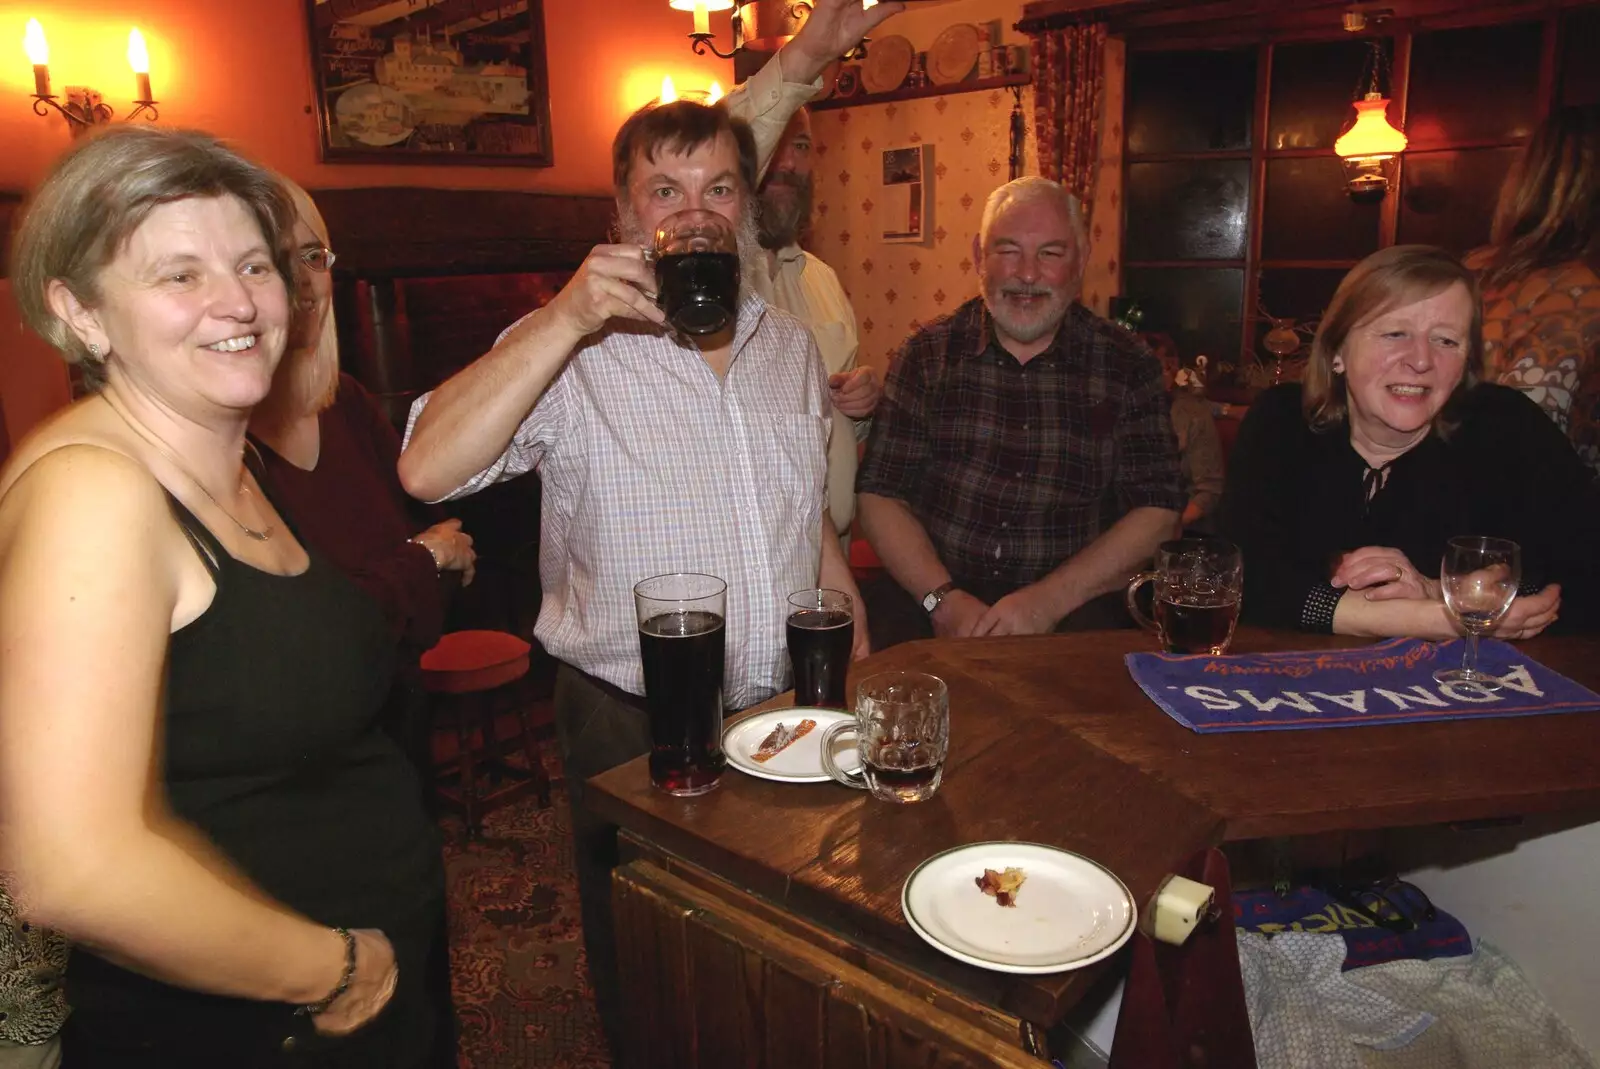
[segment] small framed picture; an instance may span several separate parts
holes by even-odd
[[[930,144],[883,150],[882,194],[880,202],[881,240],[886,243],[924,244],[932,229],[931,212],[932,208],[933,150]]]

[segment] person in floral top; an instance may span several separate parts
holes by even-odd
[[[1491,244],[1473,253],[1468,263],[1480,272],[1484,307],[1485,377],[1522,390],[1564,430],[1587,465],[1600,478],[1600,105],[1560,108],[1533,134],[1503,187],[1493,227]]]
[[[58,1032],[68,1013],[62,979],[69,951],[68,942],[56,932],[21,922],[3,881],[0,881],[0,1065],[7,1069],[53,1069],[60,1064]]]

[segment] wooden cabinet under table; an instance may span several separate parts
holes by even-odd
[[[1018,1047],[1015,1021],[964,1003],[909,975],[884,980],[829,950],[826,934],[776,922],[771,913],[730,887],[698,886],[647,860],[637,860],[616,871],[614,889],[619,958],[632,1065],[665,1069],[718,1066],[811,1069],[1036,1069],[1039,1063]]]
[[[1426,824],[1600,807],[1600,713],[1304,731],[1199,736],[1178,725],[1145,698],[1127,674],[1122,655],[1151,646],[1140,632],[1106,632],[1029,638],[921,642],[893,648],[858,664],[854,678],[886,669],[925,670],[943,677],[951,689],[951,745],[943,787],[929,802],[899,807],[832,784],[786,785],[728,772],[719,789],[697,799],[675,799],[652,789],[643,757],[590,780],[592,806],[624,829],[625,864],[615,882],[624,992],[649,1066],[1019,1065],[1023,1036],[1056,1025],[1106,967],[1044,976],[1011,976],[962,964],[922,944],[900,914],[900,888],[917,864],[948,847],[988,840],[1034,841],[1078,851],[1117,872],[1143,910],[1163,877],[1196,851],[1227,839]],[[1532,657],[1592,688],[1600,687],[1594,639],[1537,639],[1522,646]],[[1240,629],[1234,649],[1330,648],[1356,641]]]

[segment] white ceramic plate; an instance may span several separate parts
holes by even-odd
[[[1128,888],[1105,867],[1080,855],[1036,843],[986,842],[951,849],[926,860],[907,878],[902,895],[902,910],[913,931],[935,948],[966,963],[1013,974],[1045,974],[1077,969],[1109,957],[1130,938],[1136,926],[1137,910]],[[1013,907],[1002,907],[975,884],[987,868],[1001,871],[1009,867],[1023,868],[1026,877]]]
[[[855,722],[854,714],[839,710],[812,708],[791,708],[766,711],[735,721],[725,728],[723,743],[724,752],[730,764],[749,775],[778,782],[799,783],[832,782],[822,765],[820,745],[822,735],[829,726],[840,721]],[[803,719],[814,719],[818,724],[813,730],[764,763],[754,761],[750,756],[779,722],[791,724]],[[834,757],[843,771],[854,772],[860,764],[852,736],[849,741],[840,743]]]

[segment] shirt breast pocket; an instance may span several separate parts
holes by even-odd
[[[823,417],[810,414],[787,414],[773,417],[772,431],[776,447],[772,457],[775,468],[776,484],[772,489],[792,502],[794,507],[820,518],[827,467],[827,426]]]

